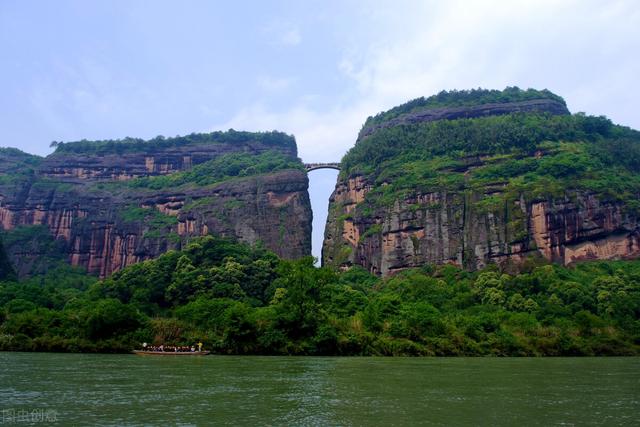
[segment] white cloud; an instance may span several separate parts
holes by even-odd
[[[296,135],[301,157],[306,161],[330,161],[341,157],[354,143],[358,132],[366,117],[414,98],[436,93],[443,89],[502,88],[509,86],[548,88],[565,97],[572,111],[585,111],[590,114],[604,114],[624,124],[640,127],[635,108],[640,91],[633,83],[640,72],[640,64],[634,53],[640,51],[640,9],[635,2],[524,0],[502,1],[456,1],[447,2],[406,2],[373,6],[362,22],[344,34],[344,53],[335,70],[355,88],[347,97],[335,95],[339,103],[328,109],[316,108],[301,95],[298,103],[285,111],[272,111],[264,100],[239,111],[221,128],[261,130],[279,129]],[[261,81],[264,88],[280,89],[288,85],[284,81],[265,79]]]
[[[443,89],[483,87],[500,88],[510,85],[551,89],[566,97],[571,109],[590,107],[586,111],[592,114],[605,114],[622,121],[632,119],[630,111],[617,107],[628,99],[638,99],[639,88],[631,85],[633,78],[621,78],[640,74],[640,63],[632,52],[640,51],[640,7],[633,1],[606,2],[602,1],[461,1],[447,2],[409,2],[389,8],[379,7],[368,26],[376,31],[363,32],[361,51],[348,50],[340,66],[341,71],[354,82],[361,94],[385,109],[419,96],[433,94]],[[597,94],[598,103],[593,103],[579,94]]]

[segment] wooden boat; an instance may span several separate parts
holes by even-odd
[[[158,351],[138,350],[134,350],[133,353],[139,355],[146,355],[169,356],[201,356],[210,354],[210,351],[192,351],[194,352],[188,351],[183,352],[167,351]]]

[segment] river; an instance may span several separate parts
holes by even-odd
[[[381,358],[209,356],[197,357],[24,353],[0,353],[0,424],[117,425],[375,425],[640,425],[640,358]]]

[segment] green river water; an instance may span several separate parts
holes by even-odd
[[[332,425],[545,425],[640,425],[640,358],[376,358],[207,356],[203,357],[176,357],[26,353],[0,353],[0,425]]]

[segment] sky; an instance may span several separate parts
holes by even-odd
[[[548,89],[564,97],[571,111],[610,117],[616,123],[640,129],[638,109],[640,65],[640,3],[636,0],[565,0],[331,1],[198,1],[126,0],[96,1],[0,0],[0,146],[9,146],[40,155],[50,154],[49,142],[133,137],[148,138],[230,129],[255,131],[280,130],[296,136],[300,157],[306,162],[338,161],[353,144],[365,118],[412,99],[451,89],[522,87]],[[314,255],[319,256],[328,198],[335,184],[335,171],[323,170],[310,174],[314,222]]]

